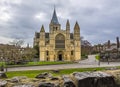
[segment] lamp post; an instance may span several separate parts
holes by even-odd
[[[97,54],[95,57],[97,61],[98,59],[98,64],[100,67],[100,54]]]
[[[5,67],[7,73],[8,70],[7,69],[7,61],[8,61],[6,57],[5,61],[6,69]]]
[[[110,52],[108,51],[107,59],[108,63],[109,66],[109,62]]]

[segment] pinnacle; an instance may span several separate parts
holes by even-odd
[[[43,24],[40,31],[41,32],[45,32]]]
[[[74,28],[75,29],[80,29],[78,22],[76,21]]]
[[[69,20],[67,20],[66,26],[70,26]]]

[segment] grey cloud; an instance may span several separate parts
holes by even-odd
[[[0,29],[2,29],[4,30],[0,32],[0,35],[3,36],[13,38],[22,38],[26,41],[32,45],[32,43],[35,31],[38,31],[39,33],[42,24],[44,24],[46,32],[47,31],[49,31],[49,24],[52,16],[54,5],[55,3],[57,12],[63,14],[59,16],[65,16],[64,14],[66,13],[69,17],[59,17],[58,19],[62,26],[62,28],[65,28],[66,20],[70,17],[71,30],[72,33],[73,29],[76,19],[79,23],[81,28],[81,35],[83,36],[89,41],[93,44],[101,43],[106,41],[109,39],[113,40],[114,41],[116,36],[119,36],[120,28],[120,24],[119,26],[120,20],[120,10],[119,12],[120,6],[120,0],[103,0],[97,1],[93,0],[93,2],[92,2],[88,0],[83,1],[77,0],[71,1],[73,0],[34,0],[22,0],[22,3],[19,4],[11,3],[5,5],[10,7],[8,14],[11,13],[12,15],[12,19],[6,22],[4,22],[0,21]],[[45,21],[39,19],[35,19],[35,15],[40,13],[43,12],[46,14],[44,19]]]

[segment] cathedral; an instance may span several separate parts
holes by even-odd
[[[76,22],[74,26],[73,33],[70,32],[70,25],[69,20],[67,20],[66,25],[66,29],[61,29],[61,25],[58,20],[56,13],[56,12],[55,8],[53,14],[51,21],[49,25],[49,32],[45,32],[45,30],[43,24],[40,30],[40,32],[35,32],[34,42],[34,46],[36,46],[36,44],[39,48],[39,60],[42,61],[79,61],[81,58],[81,49],[80,32],[80,28],[78,22]]]

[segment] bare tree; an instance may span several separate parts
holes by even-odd
[[[16,46],[16,47],[20,47],[24,44],[24,40],[22,39],[14,39],[13,41],[9,42],[10,44]]]
[[[81,36],[81,50],[82,56],[83,56],[87,55],[91,53],[92,47],[91,43],[87,40],[86,39],[85,41],[83,36]]]
[[[33,48],[26,48],[25,47],[24,52],[23,56],[22,56],[24,60],[28,61],[32,61],[37,51]]]

